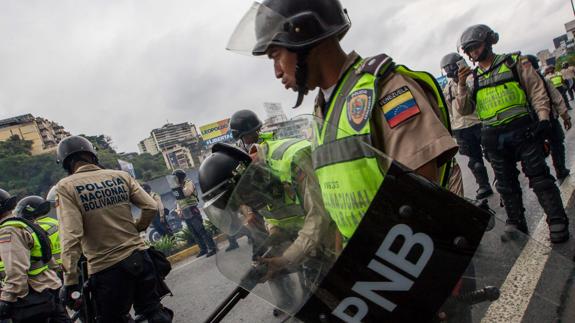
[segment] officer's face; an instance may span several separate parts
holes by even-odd
[[[296,68],[297,62],[297,54],[291,52],[284,48],[278,47],[270,47],[267,52],[267,57],[274,61],[274,70],[276,78],[280,79],[284,85],[286,89],[292,89],[293,91],[297,91],[297,85],[295,75]]]
[[[477,46],[472,46],[467,52],[468,55],[472,61],[476,62],[479,57],[485,48],[485,43],[481,43]]]

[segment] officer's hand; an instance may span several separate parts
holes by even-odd
[[[563,120],[565,130],[567,131],[571,129],[572,125],[571,118],[568,118]]]
[[[82,301],[79,284],[72,285],[68,285],[62,286],[61,290],[59,295],[61,303],[63,304],[72,310],[77,310],[82,306]]]
[[[0,301],[0,319],[8,319],[10,316],[13,303],[11,302],[4,301]]]
[[[551,125],[549,120],[541,120],[533,132],[533,136],[537,138],[541,138],[545,139],[549,138],[549,134],[551,130]]]
[[[258,262],[267,266],[267,271],[264,277],[259,282],[262,283],[271,279],[280,273],[281,271],[286,269],[289,263],[287,259],[283,257],[272,257],[268,258],[262,258],[258,259]]]
[[[471,73],[471,68],[467,66],[460,68],[459,69],[458,74],[458,78],[460,86],[465,86],[467,78]]]

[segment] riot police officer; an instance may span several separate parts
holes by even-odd
[[[568,103],[564,101],[563,97],[557,89],[553,86],[549,80],[543,78],[543,76],[538,72],[541,78],[545,80],[546,90],[551,102],[551,112],[550,114],[551,130],[548,137],[550,148],[550,152],[555,170],[556,178],[560,181],[564,180],[570,173],[570,171],[566,166],[566,151],[564,143],[565,139],[565,135],[563,130],[559,121],[559,117],[562,119],[565,130],[569,130],[572,126],[571,119],[567,107]],[[539,71],[539,66],[537,58],[533,55],[526,55],[526,59],[521,60],[523,65],[530,64],[535,70]]]
[[[40,196],[28,196],[19,201],[13,213],[17,216],[37,223],[46,233],[50,241],[52,256],[56,265],[53,269],[57,270],[58,273],[61,274],[61,251],[59,233],[59,225],[57,220],[48,216],[51,209],[51,203]]]
[[[316,140],[314,152],[314,165],[325,202],[333,200],[339,196],[366,195],[365,202],[348,209],[337,203],[325,206],[345,238],[350,238],[383,181],[384,176],[371,149],[358,149],[366,144],[371,145],[424,176],[445,186],[449,180],[449,169],[457,147],[446,126],[449,122],[443,102],[439,102],[441,90],[428,74],[410,71],[405,67],[394,65],[391,59],[385,55],[364,59],[354,52],[346,54],[340,46],[340,41],[352,25],[339,0],[267,0],[252,7],[237,27],[228,44],[228,50],[247,52],[256,56],[267,55],[274,63],[275,76],[288,88],[298,92],[298,97],[295,106],[299,106],[308,92],[319,87],[320,91],[316,100],[315,114],[326,126],[319,124],[319,129],[326,129]]]
[[[482,123],[482,143],[494,170],[497,182],[496,187],[502,198],[507,215],[504,239],[515,238],[517,230],[523,232],[528,231],[524,213],[521,188],[518,179],[519,173],[515,164],[520,161],[530,184],[546,214],[549,226],[551,243],[560,243],[569,239],[568,221],[558,187],[546,164],[542,141],[550,131],[550,101],[545,89],[545,84],[532,67],[519,64],[520,58],[519,54],[499,55],[493,53],[492,46],[498,42],[499,35],[486,25],[475,25],[466,29],[461,36],[459,46],[478,67],[472,71],[469,67],[460,68],[457,101],[461,113],[465,115],[476,112]]]
[[[61,292],[61,297],[68,306],[77,306],[77,301],[72,298],[73,292],[80,289],[77,265],[82,253],[87,259],[90,288],[97,309],[96,320],[102,322],[125,322],[133,304],[136,315],[142,315],[150,322],[172,322],[172,313],[160,303],[160,295],[156,292],[157,276],[146,246],[140,235],[148,226],[157,212],[157,206],[155,202],[127,172],[103,169],[98,163],[98,158],[92,143],[85,138],[78,136],[70,136],[60,141],[57,151],[57,162],[70,174],[57,184],[57,210],[61,233],[62,261],[64,272],[64,286]],[[131,203],[141,208],[141,217],[135,223],[131,211]]]
[[[203,224],[203,219],[200,211],[198,207],[199,201],[195,186],[192,181],[186,178],[187,176],[184,170],[178,169],[171,174],[176,177],[179,185],[183,193],[183,198],[178,200],[177,201],[178,210],[181,218],[183,218],[192,234],[200,250],[198,257],[205,255],[209,257],[213,256],[217,251],[216,245],[210,233],[205,228]]]
[[[450,53],[442,58],[440,64],[446,75],[449,80],[443,91],[449,112],[453,134],[456,139],[459,146],[459,151],[461,154],[469,157],[468,166],[474,176],[478,186],[476,199],[483,199],[493,194],[486,168],[483,159],[483,153],[481,145],[481,125],[479,119],[474,115],[462,116],[457,110],[456,103],[457,85],[459,81],[457,76],[458,68],[458,62],[465,61],[458,53]]]
[[[9,217],[13,208],[14,210],[16,199],[0,188],[0,265],[4,277],[0,297],[0,319],[11,318],[13,322],[71,322],[64,308],[58,301],[57,292],[62,284],[55,271],[51,269],[49,265],[52,258],[50,250],[50,242],[42,229],[25,219]],[[47,210],[46,204],[31,204],[25,201],[20,206],[27,206],[26,212],[35,213],[37,206],[41,213]]]
[[[568,85],[561,72],[559,71],[555,72],[555,67],[551,65],[547,65],[544,70],[544,74],[545,78],[549,80],[554,87],[560,92],[563,98],[566,103],[570,102],[567,96]]]
[[[260,130],[263,124],[255,112],[245,109],[234,112],[230,119],[229,125],[233,138],[237,143],[240,148],[247,152],[251,145],[261,140],[260,135]]]
[[[259,173],[249,173],[250,187],[243,187],[239,189],[244,201],[240,207],[248,207],[260,213],[266,221],[267,241],[273,241],[268,257],[258,260],[267,265],[268,270],[265,280],[270,279],[272,292],[276,295],[291,295],[293,291],[286,291],[281,277],[276,277],[281,270],[299,265],[315,251],[324,246],[325,241],[333,241],[333,239],[321,239],[329,234],[329,218],[324,210],[316,180],[311,167],[311,151],[309,142],[301,139],[268,140],[259,145],[253,162],[265,165],[262,169],[269,170],[271,174]],[[200,184],[203,194],[202,198],[206,201],[206,211],[217,223],[221,214],[230,214],[220,210],[225,209],[231,194],[240,180],[247,173],[240,170],[252,164],[252,158],[242,150],[229,145],[217,144],[212,149],[212,154],[200,165],[199,176]],[[278,301],[283,309],[290,307],[284,302],[290,302],[295,296]]]

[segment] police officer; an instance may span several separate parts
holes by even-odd
[[[61,297],[67,305],[72,307],[78,304],[72,297],[73,292],[80,290],[77,265],[82,253],[87,258],[89,279],[91,292],[95,300],[96,318],[97,322],[127,322],[130,309],[133,304],[136,315],[142,315],[150,322],[171,322],[172,312],[163,307],[156,291],[157,279],[153,264],[140,233],[146,229],[157,212],[157,206],[155,202],[127,172],[103,169],[99,164],[96,152],[89,140],[79,136],[70,136],[60,141],[57,151],[57,161],[70,174],[57,184],[57,210],[61,233],[62,261],[64,272],[64,286],[61,292]],[[141,217],[135,223],[131,211],[131,203],[141,208]]]
[[[60,276],[61,273],[61,266],[62,262],[61,257],[61,250],[59,234],[59,225],[57,220],[48,216],[51,209],[51,203],[40,196],[29,196],[20,200],[13,212],[16,216],[24,218],[30,221],[36,222],[46,233],[50,241],[52,256],[56,265],[54,268]]]
[[[559,117],[561,117],[566,131],[572,127],[571,118],[568,112],[567,105],[559,91],[551,84],[549,80],[543,78],[542,74],[538,74],[545,80],[546,91],[551,101],[551,115],[550,113],[551,130],[548,138],[554,167],[556,176],[559,181],[563,180],[570,174],[570,170],[566,168],[565,153],[565,144],[564,146],[565,135],[563,130],[559,121]],[[520,62],[524,65],[529,64],[536,70],[539,71],[539,66],[537,58],[533,55],[528,55]]]
[[[464,30],[459,43],[461,48],[478,67],[472,71],[469,67],[460,68],[457,100],[460,111],[464,116],[475,111],[482,122],[482,143],[492,165],[497,182],[496,187],[502,198],[507,215],[504,239],[515,238],[518,231],[527,233],[527,224],[525,219],[521,188],[518,179],[517,161],[521,162],[525,174],[547,216],[551,242],[560,243],[569,239],[568,221],[558,187],[546,164],[542,141],[550,131],[550,101],[545,89],[545,83],[532,67],[518,64],[520,58],[518,54],[504,55],[493,54],[492,46],[498,42],[499,35],[486,25],[474,25]]]
[[[561,71],[559,71],[555,72],[555,67],[551,65],[549,65],[545,67],[544,72],[545,78],[549,80],[554,87],[560,92],[563,97],[564,101],[568,103],[569,101],[567,94],[568,86],[562,75]]]
[[[49,240],[39,227],[34,227],[32,222],[9,217],[15,206],[16,199],[12,197],[4,190],[0,189],[0,258],[4,276],[0,298],[0,319],[11,318],[13,322],[71,322],[63,306],[58,302],[57,291],[62,284],[55,271],[50,268],[49,263],[51,258]],[[30,301],[35,302],[36,306],[30,306]],[[34,212],[34,207],[30,206],[29,211]]]
[[[288,88],[298,92],[296,107],[302,103],[304,95],[315,88],[320,88],[315,107],[315,115],[324,121],[326,131],[317,138],[317,146],[314,150],[314,166],[325,202],[332,200],[337,196],[348,196],[365,193],[365,202],[347,209],[342,205],[326,203],[326,207],[345,239],[350,238],[383,181],[384,175],[372,150],[358,148],[370,144],[423,176],[446,185],[452,158],[457,151],[457,146],[445,125],[448,121],[447,113],[439,109],[441,103],[430,101],[430,97],[436,98],[441,97],[438,87],[428,74],[410,73],[406,68],[394,65],[389,57],[381,55],[368,59],[361,58],[355,51],[346,55],[339,43],[351,26],[348,16],[338,0],[267,0],[252,8],[236,29],[228,44],[228,49],[235,51],[248,51],[255,56],[266,55],[273,61],[275,76]],[[361,192],[355,191],[353,187],[361,187]],[[256,39],[251,43],[246,43],[250,39]]]
[[[292,290],[286,290],[282,277],[277,275],[283,269],[292,268],[304,262],[315,251],[325,246],[323,243],[334,239],[324,239],[329,233],[329,219],[323,207],[316,179],[311,168],[311,147],[308,141],[300,139],[268,140],[258,146],[258,151],[254,153],[255,163],[265,164],[264,169],[272,171],[273,181],[261,174],[250,173],[253,189],[247,186],[238,189],[238,195],[247,196],[243,201],[255,201],[249,207],[256,210],[264,217],[269,235],[266,240],[272,243],[270,253],[259,261],[266,264],[268,269],[264,280],[272,279],[270,286],[281,308],[289,308],[289,303],[295,296],[284,299],[286,295],[294,294]],[[243,151],[230,145],[218,144],[213,147],[212,154],[200,165],[199,176],[200,184],[207,207],[206,212],[216,218],[226,206],[227,200],[242,176],[247,174],[239,170],[246,167],[252,163],[252,158]],[[264,177],[269,179],[265,182],[261,182],[265,187],[258,184]]]
[[[164,207],[160,195],[152,191],[150,185],[146,183],[141,185],[145,192],[149,194],[153,198],[156,203],[157,207],[157,215],[153,218],[152,224],[161,236],[164,236],[172,233],[170,229],[164,213]]]
[[[485,165],[483,159],[483,153],[481,145],[481,123],[476,115],[463,116],[458,112],[456,99],[457,89],[457,85],[459,81],[457,73],[459,68],[456,62],[465,62],[464,58],[456,53],[450,53],[442,58],[440,64],[446,75],[449,80],[443,91],[445,96],[449,112],[453,134],[456,139],[459,146],[459,151],[461,154],[469,157],[468,166],[474,176],[478,186],[476,199],[483,199],[493,194]]]
[[[247,152],[252,144],[262,140],[260,136],[260,131],[263,124],[255,112],[245,109],[234,112],[230,119],[229,126],[234,140],[236,140],[238,147]]]
[[[570,66],[568,62],[563,62],[561,72],[563,77],[567,84],[567,92],[570,98],[570,100],[574,100],[575,96],[575,67],[571,66]],[[571,109],[568,102],[565,103],[568,105],[568,109]]]
[[[217,248],[212,236],[208,233],[203,224],[203,219],[200,211],[198,208],[199,201],[195,187],[192,181],[187,179],[185,171],[178,169],[171,174],[176,177],[184,195],[184,199],[177,200],[178,212],[186,223],[188,228],[192,233],[200,249],[198,256],[199,257],[206,255],[206,257],[211,257],[217,252]]]

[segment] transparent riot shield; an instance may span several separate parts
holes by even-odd
[[[238,237],[240,248],[230,252],[217,254],[217,267],[224,276],[283,311],[305,322],[574,322],[575,318],[572,308],[575,290],[572,285],[573,262],[553,252],[551,248],[521,234],[511,241],[501,241],[504,223],[493,218],[489,212],[425,179],[385,155],[371,144],[369,135],[355,133],[352,127],[333,126],[309,116],[302,116],[296,120],[309,127],[296,132],[314,136],[311,158],[298,158],[294,162],[296,184],[304,186],[294,188],[279,180],[265,153],[258,153],[231,193],[225,210],[208,213],[211,221],[227,233]],[[294,204],[282,204],[294,190],[301,195],[300,211],[304,221],[290,230],[278,230],[273,226],[274,212]],[[547,223],[543,219],[535,234],[546,233]]]

